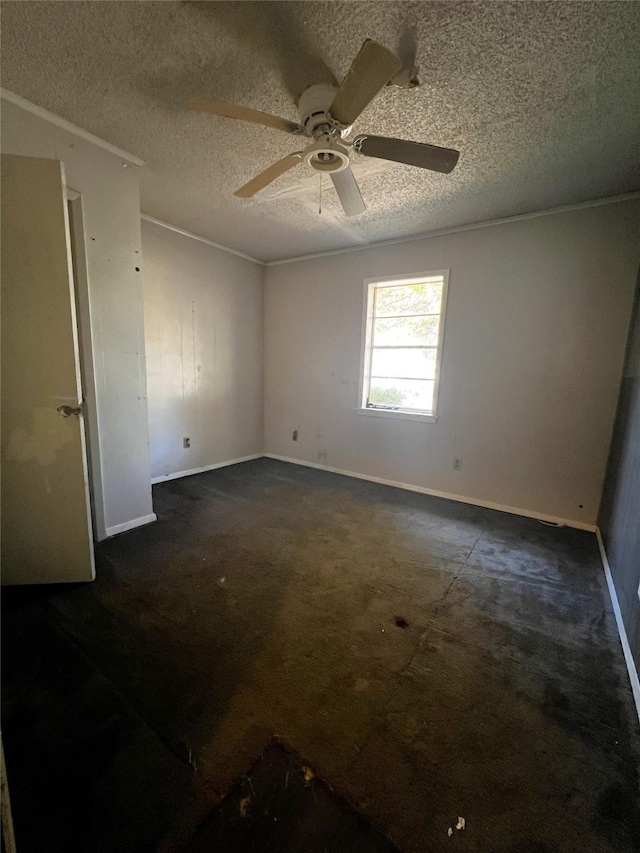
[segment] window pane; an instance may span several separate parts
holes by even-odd
[[[434,382],[427,380],[372,379],[369,397],[372,403],[379,405],[394,406],[404,409],[418,409],[432,411],[433,400]]]
[[[373,346],[384,346],[403,345],[412,346],[416,345],[431,346],[437,346],[440,316],[425,316],[423,317],[409,317],[390,319],[379,319],[375,321],[373,342]]]
[[[385,287],[381,286],[376,288],[375,317],[415,314],[440,313],[442,290],[442,281],[406,285]]]
[[[395,377],[433,379],[435,374],[436,348],[402,349],[374,349],[372,355],[371,377]]]

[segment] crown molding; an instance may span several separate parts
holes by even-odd
[[[103,139],[75,125],[63,118],[39,106],[4,88],[0,88],[0,97],[5,100],[18,106],[28,112],[40,118],[101,148],[133,165],[141,167],[145,165],[142,159],[115,146]]]
[[[479,222],[443,229],[425,232],[415,235],[390,239],[356,246],[314,253],[288,258],[266,262],[265,266],[269,267],[342,254],[365,251],[383,247],[428,239],[467,231],[496,226],[567,212],[623,202],[640,198],[640,190],[629,193],[561,206],[549,209],[516,215],[504,218]]]
[[[167,222],[156,218],[141,212],[141,219],[173,231],[177,233],[208,245],[234,255],[250,261],[261,266],[265,266],[265,262],[239,251],[218,243],[202,236],[186,230]]]

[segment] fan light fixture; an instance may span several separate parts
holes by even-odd
[[[350,162],[348,149],[343,145],[337,142],[330,136],[324,136],[317,141],[312,145],[307,147],[303,153],[303,162],[315,170],[322,173],[329,173],[333,174],[341,171],[349,167]]]

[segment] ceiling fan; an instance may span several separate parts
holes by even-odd
[[[401,62],[392,52],[373,40],[366,40],[339,87],[325,84],[312,85],[301,94],[298,102],[299,124],[267,113],[211,98],[194,98],[189,103],[189,108],[274,128],[291,134],[310,138],[314,141],[302,150],[291,153],[270,166],[233,193],[242,199],[251,197],[289,170],[303,162],[319,173],[330,176],[346,215],[353,216],[362,213],[366,208],[350,164],[350,148],[370,157],[399,162],[442,173],[450,173],[458,161],[459,151],[418,142],[359,133],[351,142],[345,141],[352,125],[364,109],[401,69]]]

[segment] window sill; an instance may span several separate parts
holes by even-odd
[[[372,417],[378,417],[390,419],[418,421],[425,423],[435,423],[438,419],[436,415],[432,414],[413,412],[398,410],[397,411],[359,407],[355,410],[357,414]]]

